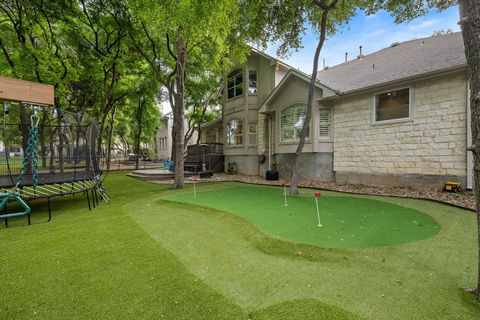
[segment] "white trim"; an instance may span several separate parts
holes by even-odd
[[[375,125],[392,124],[396,123],[409,122],[413,121],[414,115],[414,85],[406,86],[387,90],[374,92],[372,96],[371,119],[371,125]],[[403,90],[405,89],[409,89],[409,113],[408,117],[385,120],[380,121],[376,121],[376,96],[381,94],[390,92]]]
[[[259,113],[263,113],[268,112],[268,105],[270,102],[277,94],[285,84],[289,80],[291,76],[295,76],[302,80],[306,81],[308,84],[310,81],[310,77],[294,69],[290,69],[275,88],[272,91],[265,100],[260,106],[258,110]],[[322,90],[322,99],[331,96],[336,95],[338,96],[336,92],[320,83],[321,82],[315,81],[315,87]],[[275,81],[275,74],[274,79]]]

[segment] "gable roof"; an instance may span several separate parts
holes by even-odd
[[[290,69],[280,82],[268,96],[262,104],[259,109],[260,113],[269,111],[267,109],[268,102],[269,103],[285,85],[291,77],[295,76],[295,77],[299,78],[307,83],[310,83],[310,76],[298,70],[294,69]],[[338,93],[334,90],[317,81],[316,80],[315,86],[323,91],[323,96],[334,96]]]
[[[425,75],[457,70],[466,67],[466,59],[461,32],[447,34],[412,40],[394,44],[389,47],[365,56],[361,59],[352,60],[318,72],[316,80],[329,87],[334,88],[342,93],[348,93],[412,78]]]

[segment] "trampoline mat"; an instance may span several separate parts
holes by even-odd
[[[38,181],[38,185],[51,184],[56,184],[81,181],[89,180],[93,179],[97,175],[93,172],[77,172],[75,173],[61,173],[43,174],[39,174]],[[14,186],[16,182],[18,175],[12,175],[13,179],[13,185],[10,175],[0,176],[0,188],[10,188]],[[19,186],[33,186],[32,175],[24,175],[22,182]]]

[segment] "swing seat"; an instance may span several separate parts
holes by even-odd
[[[6,225],[8,228],[7,220],[8,218],[12,218],[19,217],[27,215],[28,217],[28,224],[30,224],[30,207],[25,203],[21,197],[16,194],[12,193],[0,193],[0,211],[4,211],[5,210],[7,205],[10,201],[14,201],[16,202],[22,207],[23,211],[3,214],[0,214],[0,218],[5,220]]]

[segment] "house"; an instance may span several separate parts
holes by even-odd
[[[160,122],[159,128],[155,135],[155,153],[157,160],[166,160],[171,158],[172,142],[173,115],[171,111],[161,117]],[[195,130],[186,145],[185,148],[190,145],[197,143],[198,132]],[[184,127],[186,132],[188,126],[188,121],[185,117],[184,122]]]
[[[466,148],[471,142],[469,108],[469,94],[463,40],[460,33],[452,33],[393,44],[387,48],[318,72],[308,138],[300,158],[299,174],[301,178],[330,182],[387,185],[438,186],[449,180],[459,181],[468,188],[472,187],[473,158]],[[235,161],[239,174],[264,175],[266,170],[276,167],[283,178],[289,178],[303,120],[305,116],[309,76],[265,54],[253,50],[245,64],[235,65],[226,77],[223,108],[223,124],[225,140],[225,163]]]
[[[224,142],[223,125],[223,121],[222,116],[218,118],[213,120],[205,123],[206,124],[201,125],[200,134],[201,138],[200,139],[201,143],[219,143],[223,144]]]

